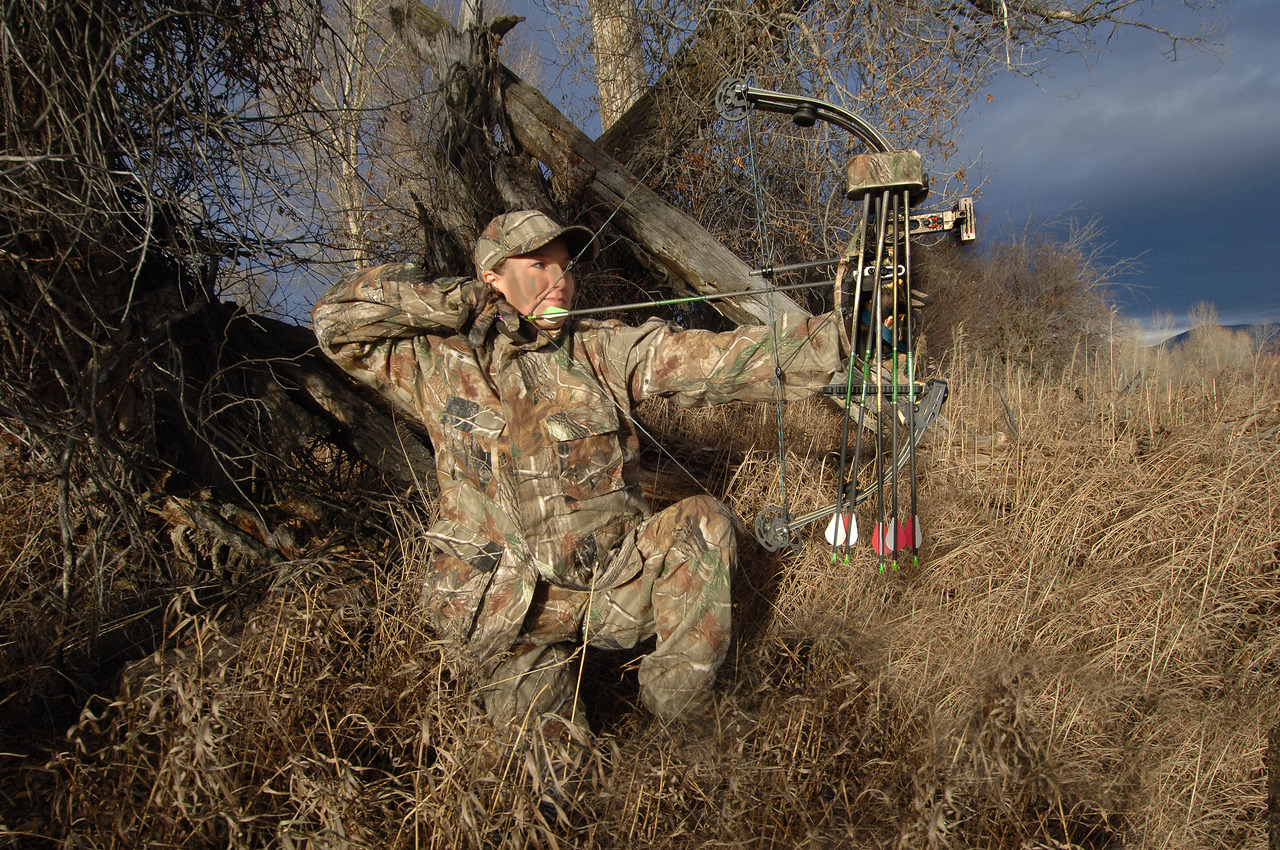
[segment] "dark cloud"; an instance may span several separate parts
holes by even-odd
[[[995,82],[992,102],[971,118],[962,139],[968,157],[980,156],[979,171],[991,181],[983,192],[982,213],[996,228],[1067,215],[1100,222],[1115,259],[1137,258],[1145,272],[1120,280],[1143,287],[1122,299],[1127,312],[1140,319],[1162,311],[1181,316],[1197,302],[1211,301],[1226,321],[1280,320],[1280,296],[1274,271],[1280,258],[1280,240],[1266,214],[1280,185],[1280,82],[1271,55],[1280,38],[1280,5],[1270,0],[1245,0],[1234,5],[1232,17],[1224,21],[1230,49],[1221,56],[1193,55],[1174,63],[1161,58],[1157,40],[1141,33],[1114,38],[1114,49],[1089,68],[1068,56],[1054,66],[1055,78],[1036,82],[1010,75]],[[1169,25],[1190,19],[1169,15]]]

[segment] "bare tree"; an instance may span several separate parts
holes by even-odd
[[[328,126],[317,128],[312,137],[317,150],[315,161],[307,164],[320,176],[328,175],[330,197],[340,222],[350,260],[356,266],[364,265],[370,256],[366,227],[371,213],[367,177],[360,172],[365,156],[367,111],[374,105],[375,87],[387,63],[385,45],[376,43],[371,21],[381,8],[368,0],[352,0],[336,7],[326,18],[328,24],[317,46],[318,73],[308,91],[310,108],[300,114],[325,120]],[[377,105],[388,107],[386,92],[377,92],[381,97]],[[322,167],[321,158],[333,163],[329,168]]]
[[[269,578],[271,565],[303,555],[306,523],[364,514],[358,493],[430,481],[431,459],[423,444],[353,390],[317,353],[309,330],[249,313],[220,299],[236,271],[289,280],[322,244],[311,181],[283,164],[301,149],[303,127],[282,106],[299,103],[313,81],[321,9],[303,2],[126,1],[6,2],[0,44],[7,72],[0,96],[2,155],[0,177],[0,413],[7,486],[48,502],[57,542],[14,564],[23,581],[5,584],[0,625],[2,731],[43,714],[56,729],[119,660],[148,652],[164,634],[162,614],[181,592],[211,602]]]
[[[309,264],[320,281],[327,283],[335,267],[343,269],[389,259],[421,256],[423,237],[413,197],[451,197],[437,156],[433,156],[441,112],[435,79],[404,53],[382,5],[368,0],[344,0],[327,4],[315,34],[296,33],[297,39],[311,38],[314,45],[310,74],[289,88],[273,93],[270,105],[294,132],[294,143],[268,152],[279,171],[299,190],[292,193],[290,206],[300,229],[316,241]],[[460,199],[469,229],[472,215],[466,195]]]

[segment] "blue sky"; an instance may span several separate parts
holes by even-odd
[[[1161,57],[1162,43],[1153,36],[1128,32],[1112,40],[1112,48],[1089,67],[1078,57],[1064,57],[1054,67],[1054,78],[1032,79],[1004,75],[993,82],[990,103],[977,102],[969,114],[961,138],[965,158],[979,158],[978,170],[988,179],[978,209],[986,240],[1029,222],[1067,217],[1097,221],[1104,231],[1105,254],[1112,260],[1135,260],[1138,268],[1117,280],[1136,289],[1118,292],[1123,312],[1148,324],[1157,313],[1171,314],[1179,327],[1197,302],[1213,303],[1225,324],[1280,320],[1280,230],[1269,211],[1280,199],[1280,76],[1273,53],[1280,42],[1280,4],[1273,0],[1230,0],[1222,22],[1228,49],[1218,57],[1189,53],[1174,63]],[[1177,28],[1177,13],[1153,17],[1153,22]]]

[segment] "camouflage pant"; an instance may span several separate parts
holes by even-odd
[[[639,529],[636,545],[645,561],[641,573],[625,584],[603,591],[576,591],[540,583],[514,652],[495,669],[485,696],[486,709],[498,723],[520,723],[543,712],[582,716],[575,688],[578,665],[570,662],[578,643],[613,649],[632,648],[649,636],[656,635],[656,649],[642,660],[638,674],[644,706],[664,720],[695,718],[708,707],[713,680],[728,651],[731,620],[730,580],[737,558],[736,518],[728,508],[709,496],[695,496],[682,501],[650,518]]]

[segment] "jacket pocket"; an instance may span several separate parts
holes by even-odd
[[[560,475],[566,498],[571,501],[579,501],[596,497],[622,489],[624,485],[622,472],[624,459],[617,416],[612,409],[586,408],[556,412],[544,419],[544,431],[552,442],[559,462]]]

